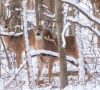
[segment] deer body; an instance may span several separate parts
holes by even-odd
[[[17,68],[19,68],[19,67],[22,63],[21,55],[23,51],[25,51],[24,36],[22,35],[17,36],[13,36],[5,35],[7,36],[2,36],[2,38],[7,48],[12,51],[16,54],[16,60]],[[30,47],[32,47],[36,49],[36,48],[39,49],[37,48],[43,49],[41,48],[45,45],[41,44],[42,43],[41,38],[40,36],[38,39],[39,40],[35,42],[35,35],[33,29],[29,30],[28,31],[29,39],[29,43]],[[46,58],[47,60],[48,56],[39,55],[38,57],[37,55],[38,63],[38,68],[39,66],[38,71],[38,72],[37,76],[38,74],[37,78],[39,82],[39,78],[41,74],[41,72],[43,68],[43,63],[47,63],[48,64],[48,61],[51,62],[50,63],[52,62],[50,61],[49,60],[47,61]],[[9,17],[8,19],[4,19],[3,17],[2,22],[2,32],[9,32],[10,30],[10,26],[9,28],[10,24],[9,26],[10,22],[10,21]],[[38,45],[36,44],[34,43],[38,43]],[[48,71],[51,72],[52,75],[52,71]],[[51,65],[48,66],[50,67]],[[49,58],[51,60],[52,58],[51,59]]]
[[[49,30],[45,29],[44,30],[42,26],[40,26],[36,27],[38,26],[34,27],[35,40],[35,44],[36,50],[42,50],[40,49],[55,51],[53,52],[58,52],[58,48],[57,44],[58,46],[57,38],[54,38],[53,41],[50,41],[51,37],[52,39],[52,34]],[[50,77],[52,76],[52,72],[53,64],[57,59],[58,61],[58,58],[50,57],[52,56],[47,56],[47,58],[43,59],[44,57],[42,56],[43,57],[40,56],[38,60],[39,60],[39,64],[37,65],[41,66],[40,68],[39,66],[38,72],[39,72],[38,78],[37,77],[37,82],[36,82],[38,85],[38,81],[42,71],[43,65],[42,67],[43,63],[41,65],[41,62],[43,62],[47,64],[48,64],[48,67],[49,71],[48,69],[49,83],[50,81]],[[67,44],[65,48],[66,52],[66,56],[67,55],[71,56],[77,59],[78,57],[77,53],[76,49],[77,51],[75,44],[75,37],[73,36],[69,36],[65,37],[65,39]],[[38,39],[38,37],[41,37],[41,39]],[[39,43],[40,41],[41,43],[42,44]],[[42,70],[40,71],[39,71],[40,69]],[[42,60],[46,60],[44,61]]]
[[[7,48],[12,51],[16,54],[16,58],[17,68],[19,68],[19,67],[22,62],[21,55],[24,50],[25,52],[25,48],[24,39],[23,35],[19,35],[21,36],[2,36],[2,38]],[[4,19],[3,17],[2,22],[2,31],[5,32],[9,32],[10,30],[10,26],[9,28],[10,24],[10,19],[8,18],[9,19]],[[29,37],[29,45],[35,47],[35,39],[33,30],[32,29],[28,31]]]

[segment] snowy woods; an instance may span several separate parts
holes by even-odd
[[[100,62],[100,28],[100,0],[0,0],[0,90],[100,90]]]

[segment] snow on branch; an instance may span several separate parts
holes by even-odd
[[[62,2],[69,4],[73,6],[77,9],[83,14],[90,20],[96,23],[96,24],[100,24],[100,20],[94,16],[92,15],[88,12],[83,9],[80,5],[75,2],[71,0],[62,0]]]
[[[48,6],[44,5],[41,5],[45,8],[48,9]]]
[[[10,0],[6,0],[6,2],[2,1],[2,2],[6,8],[7,6],[8,8]]]
[[[49,17],[54,18],[55,18],[55,15],[53,14],[49,14],[51,13],[44,12],[43,14]]]
[[[55,57],[59,57],[59,54],[56,52],[51,51],[47,50],[38,50],[34,52],[33,52],[31,56],[33,57],[40,54],[50,55]],[[72,62],[75,64],[79,64],[78,63],[77,59],[73,58],[74,57],[68,56],[66,54],[66,57],[67,61]]]
[[[18,33],[12,32],[1,32],[0,35],[5,36],[18,36],[23,35],[23,32]]]
[[[62,40],[63,42],[62,47],[66,48],[65,47],[66,43],[65,37],[65,33],[69,26],[70,25],[72,25],[68,22],[64,27],[62,34]]]
[[[77,18],[69,17],[67,17],[67,20],[70,22],[76,23],[81,26],[87,28],[93,32],[96,36],[100,36],[100,32],[96,29],[91,28],[91,26],[83,24],[81,23],[83,22],[79,22]]]

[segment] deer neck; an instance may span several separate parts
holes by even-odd
[[[37,36],[39,37],[35,36],[35,46],[36,50],[40,50],[43,49],[44,44],[44,40],[42,36]]]

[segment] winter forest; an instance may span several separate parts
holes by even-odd
[[[100,0],[0,0],[0,90],[100,90],[100,60],[100,23]]]

